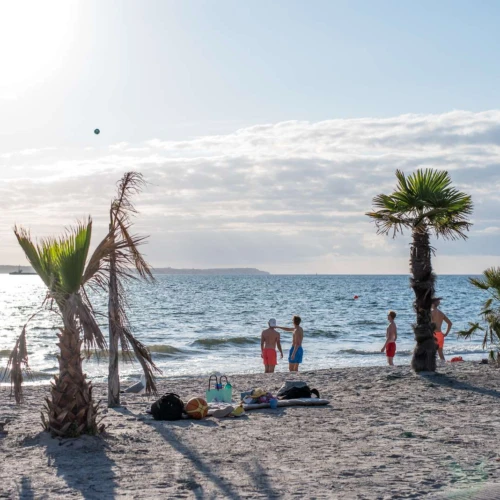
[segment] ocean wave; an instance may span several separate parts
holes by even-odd
[[[213,349],[218,347],[222,347],[238,345],[248,345],[257,344],[260,342],[260,338],[256,337],[234,337],[230,338],[213,338],[199,339],[193,342],[192,345],[201,347],[205,349]]]
[[[318,338],[316,337],[334,338],[338,338],[340,335],[340,333],[334,331],[322,330],[314,330],[310,331],[306,331],[306,336]]]
[[[152,353],[164,355],[168,356],[169,355],[176,355],[185,354],[185,351],[179,348],[166,344],[157,344],[159,345],[155,345],[147,346],[150,352]]]
[[[381,352],[381,350],[380,349],[376,350],[369,350],[355,349],[351,348],[349,349],[345,349],[337,351],[342,354],[358,355],[365,356],[372,355],[376,355],[380,356]],[[396,354],[403,355],[408,355],[412,354],[412,350],[397,350]]]
[[[31,370],[28,374],[24,375],[24,381],[27,382],[34,380],[50,380],[57,371],[57,370],[52,371],[54,372],[36,371]],[[0,382],[6,383],[10,383],[10,370],[0,366]]]
[[[164,344],[154,345],[146,346],[151,353],[155,355],[164,356],[175,356],[185,354],[187,353],[184,350],[170,345]],[[109,356],[109,351],[91,351],[89,354],[89,359],[94,359],[98,360],[103,359],[107,359]],[[50,353],[46,353],[44,357],[46,359],[57,359],[60,353],[54,352]],[[134,354],[132,349],[129,353],[125,354],[121,350],[119,354],[121,359],[129,358],[128,354],[130,354],[134,360],[135,359]],[[87,355],[83,349],[82,354],[87,360]]]
[[[481,345],[469,345],[465,346],[461,345],[448,345],[447,347],[445,342],[444,354],[449,355],[453,355],[458,354],[456,355],[469,354],[478,354],[482,353],[487,354],[489,349],[483,349]]]
[[[456,355],[479,354],[483,353],[487,354],[487,351],[483,350],[481,345],[472,346],[454,345],[450,345],[444,349],[444,353],[447,357]],[[363,356],[376,355],[380,355],[381,351],[377,349],[375,350],[367,350],[350,348],[348,349],[343,349],[338,351],[339,353],[344,354]],[[411,349],[404,349],[395,351],[397,355],[409,356],[413,354],[413,348]]]
[[[379,321],[366,319],[362,319],[360,320],[355,320],[351,322],[350,321],[350,325],[359,326],[379,326],[387,324],[381,321]]]

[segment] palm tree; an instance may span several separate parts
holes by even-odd
[[[448,172],[429,169],[423,170],[419,169],[407,177],[400,170],[395,171],[398,183],[394,192],[389,195],[380,194],[373,199],[375,211],[365,214],[375,221],[378,233],[387,235],[391,232],[394,237],[408,228],[412,233],[412,241],[410,253],[410,268],[412,276],[410,283],[415,295],[414,307],[416,314],[416,322],[413,326],[416,340],[416,346],[413,353],[412,366],[415,371],[435,371],[437,350],[433,335],[434,330],[431,318],[431,306],[434,293],[435,276],[432,270],[431,255],[434,251],[430,244],[430,233],[445,239],[467,239],[465,232],[469,230],[471,224],[469,220],[473,207],[470,196],[452,187]]]
[[[124,175],[119,184],[117,195],[111,205],[109,231],[130,244],[122,250],[122,254],[118,256],[116,248],[110,255],[109,264],[109,299],[108,303],[109,345],[108,408],[120,406],[119,356],[119,342],[126,360],[131,358],[131,347],[143,368],[146,379],[146,392],[151,393],[154,387],[154,380],[148,376],[148,366],[147,362],[149,353],[145,347],[132,336],[127,316],[124,286],[124,280],[130,277],[130,269],[135,269],[139,277],[146,281],[154,281],[149,265],[145,261],[138,248],[138,244],[142,242],[145,238],[135,238],[130,235],[131,217],[137,213],[130,199],[132,195],[140,192],[145,183],[142,174],[134,172],[129,172]]]
[[[484,270],[482,278],[469,278],[469,282],[478,289],[488,292],[490,296],[484,303],[480,313],[482,317],[484,326],[481,326],[479,322],[469,324],[470,329],[459,331],[458,335],[466,338],[470,338],[478,331],[483,331],[484,333],[482,348],[485,349],[488,345],[490,349],[490,358],[499,364],[500,360],[500,267],[492,267]]]
[[[54,310],[59,316],[62,323],[58,337],[59,357],[59,374],[55,376],[50,389],[51,397],[46,399],[45,413],[41,413],[43,426],[55,436],[77,436],[85,433],[94,434],[102,430],[97,421],[98,406],[93,402],[91,382],[87,381],[82,368],[82,344],[88,356],[94,350],[106,350],[106,342],[87,294],[87,288],[108,290],[112,256],[116,256],[116,275],[131,274],[123,265],[129,262],[129,249],[140,244],[142,238],[132,237],[128,240],[121,237],[120,233],[110,230],[88,259],[92,229],[92,222],[90,217],[87,222],[79,223],[60,238],[46,238],[35,244],[27,230],[16,227],[14,232],[31,265],[48,288],[46,301],[57,306]],[[8,365],[17,403],[22,401],[23,369],[29,371],[25,325],[10,357]],[[156,392],[153,375],[156,368],[146,348],[126,331],[121,344],[125,351],[131,343],[135,354],[145,370],[150,390]]]

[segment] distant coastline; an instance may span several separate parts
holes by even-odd
[[[20,269],[25,273],[33,273],[34,271],[32,267],[30,266],[24,266],[4,265],[0,265],[0,274],[6,274],[17,271]]]
[[[271,273],[254,268],[221,268],[199,269],[177,269],[168,267],[166,268],[154,268],[153,271],[154,274],[183,275],[270,275]]]
[[[221,268],[199,269],[179,269],[167,267],[168,268],[153,268],[153,273],[156,274],[181,275],[270,275],[271,273],[254,268]],[[30,273],[34,272],[31,266],[27,266],[0,265],[0,274],[7,274],[11,272],[16,271],[20,268],[25,273]]]

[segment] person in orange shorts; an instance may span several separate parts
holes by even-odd
[[[268,321],[269,328],[261,332],[261,355],[265,368],[265,373],[273,373],[277,364],[277,354],[276,349],[277,347],[281,355],[281,359],[283,358],[283,354],[280,339],[280,333],[275,330],[277,324],[275,319],[273,318]]]
[[[441,297],[436,297],[432,299],[431,319],[434,324],[434,335],[438,349],[438,354],[442,362],[445,362],[444,351],[443,353],[444,343],[444,339],[449,333],[452,327],[452,323],[444,313],[438,308],[442,299]],[[446,333],[442,334],[442,325],[444,321],[447,325]]]
[[[394,366],[393,361],[396,351],[397,327],[395,323],[396,312],[392,311],[389,311],[387,318],[389,322],[389,325],[386,332],[386,342],[380,352],[386,352],[387,359],[389,366]]]

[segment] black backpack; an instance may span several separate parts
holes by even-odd
[[[167,393],[151,405],[151,414],[155,420],[165,420],[169,421],[180,420],[184,411],[184,403],[177,394],[171,393]]]
[[[319,392],[315,389],[310,389],[307,385],[302,387],[292,387],[287,390],[281,395],[280,399],[285,400],[290,399],[311,398],[311,394],[315,394],[319,399]]]

